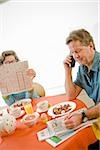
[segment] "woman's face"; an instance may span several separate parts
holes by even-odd
[[[8,64],[16,62],[16,60],[14,56],[12,55],[8,55],[7,57],[6,55],[4,62],[3,60],[3,64]]]

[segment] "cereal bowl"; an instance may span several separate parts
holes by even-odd
[[[21,122],[30,127],[31,126],[35,125],[38,121],[40,116],[39,113],[35,112],[31,114],[26,114],[21,120]]]

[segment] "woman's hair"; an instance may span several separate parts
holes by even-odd
[[[2,65],[2,57],[0,57],[0,65]]]
[[[75,30],[70,33],[66,40],[66,44],[68,45],[71,41],[77,41],[77,40],[81,42],[83,44],[81,45],[88,46],[91,41],[93,43],[93,47],[95,51],[95,46],[94,41],[92,37],[89,32],[84,29],[77,29],[79,30]]]
[[[7,51],[2,52],[0,59],[0,64],[3,64],[4,61],[6,56],[8,56],[13,55],[15,58],[17,63],[19,60],[19,59],[15,51],[11,50],[7,50]]]

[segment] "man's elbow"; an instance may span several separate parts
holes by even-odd
[[[76,99],[77,96],[74,94],[66,92],[66,95],[68,100],[72,100]]]

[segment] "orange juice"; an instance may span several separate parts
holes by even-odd
[[[33,112],[33,108],[31,103],[25,102],[23,105],[26,113],[28,114],[32,114]]]

